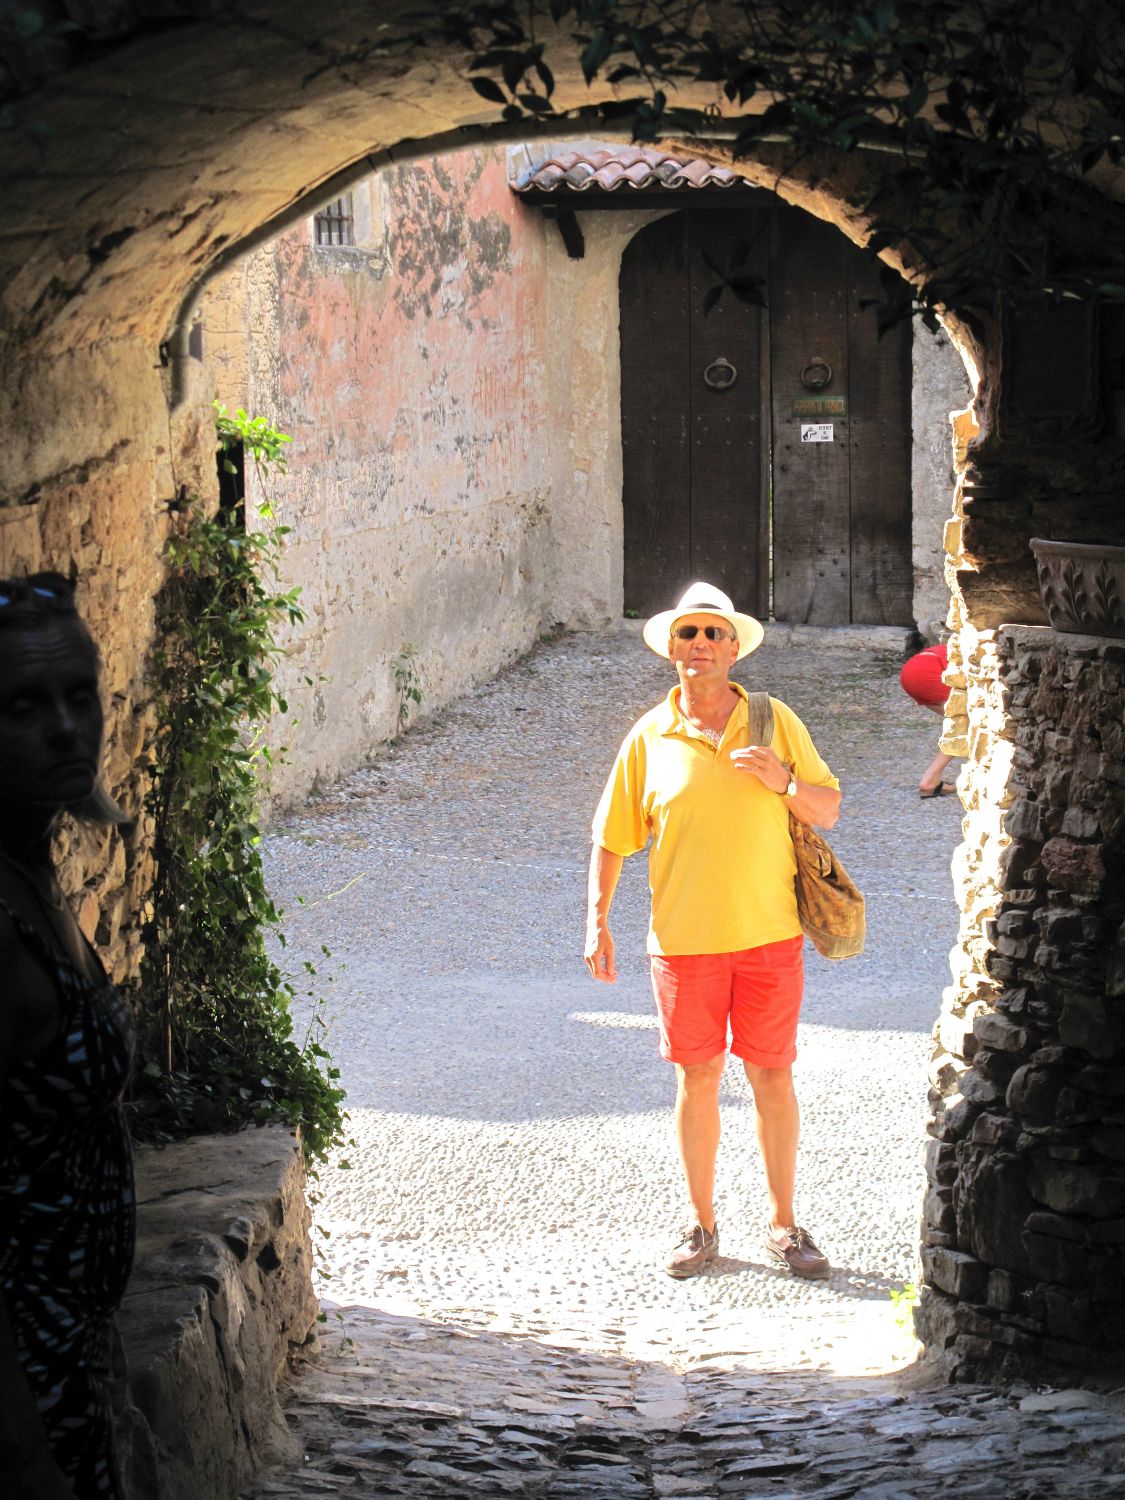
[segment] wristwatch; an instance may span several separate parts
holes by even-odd
[[[789,798],[795,797],[798,789],[797,782],[793,777],[791,773],[787,785],[784,791],[783,795]]]

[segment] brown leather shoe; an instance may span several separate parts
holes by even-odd
[[[704,1268],[718,1254],[718,1226],[710,1234],[698,1223],[686,1231],[683,1239],[673,1252],[665,1266],[667,1273],[676,1279],[684,1279],[700,1274]]]
[[[767,1228],[764,1244],[767,1253],[773,1260],[787,1267],[792,1274],[807,1279],[824,1279],[829,1276],[830,1268],[828,1259],[818,1248],[806,1230],[799,1226],[775,1232]]]

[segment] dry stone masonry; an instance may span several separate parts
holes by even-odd
[[[954,978],[939,1025],[931,1074],[932,1120],[921,1254],[926,1286],[920,1321],[927,1342],[946,1350],[954,1367],[1116,1369],[1120,1364],[1125,1295],[1125,739],[1125,643],[1033,627],[1004,627],[993,632],[961,632],[965,688],[977,738],[960,866],[966,897]]]

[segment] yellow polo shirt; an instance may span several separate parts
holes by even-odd
[[[788,828],[788,799],[766,788],[757,777],[735,768],[729,755],[748,744],[748,708],[745,690],[731,682],[739,697],[717,748],[681,717],[678,684],[665,701],[639,719],[624,741],[593,819],[593,842],[625,857],[640,851],[652,836],[648,877],[652,899],[648,952],[663,955],[733,952],[799,935],[794,888],[795,858]],[[775,728],[771,747],[802,782],[836,788],[840,785],[820,756],[803,722],[783,703],[771,697]]]

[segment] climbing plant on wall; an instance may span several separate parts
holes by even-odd
[[[279,523],[268,497],[257,506],[257,524],[248,529],[239,504],[212,510],[196,497],[180,513],[166,548],[167,578],[158,603],[158,627],[150,674],[159,719],[146,812],[152,821],[154,874],[144,907],[144,951],[137,996],[142,1051],[133,1106],[139,1134],[172,1135],[280,1120],[299,1126],[309,1156],[322,1159],[343,1137],[342,1090],[323,1044],[320,1006],[303,1036],[295,1036],[290,1009],[296,990],[270,954],[270,934],[282,941],[280,916],[264,881],[257,816],[258,772],[272,760],[263,732],[274,713],[287,711],[274,679],[279,628],[302,621],[297,590],[279,586],[279,560],[287,527]],[[254,465],[263,496],[285,469],[286,437],[264,420],[216,408],[220,462],[232,473],[236,451]],[[315,979],[315,967],[305,964],[305,978]]]

